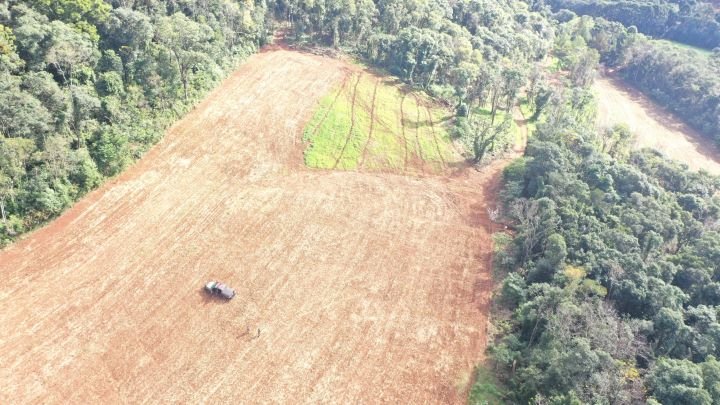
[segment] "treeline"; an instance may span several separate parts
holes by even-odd
[[[349,5],[344,2],[325,1],[319,2],[291,2],[280,0],[276,6],[276,15],[290,21],[296,39],[344,48],[360,54],[371,62],[387,69],[409,83],[440,94],[456,94],[467,102],[488,96],[489,85],[501,81],[500,75],[506,70],[523,70],[529,61],[542,59],[549,48],[553,28],[540,14],[529,11],[526,4],[512,1],[470,0],[451,2],[444,0],[419,1],[413,0],[359,1]]]
[[[636,44],[631,50],[632,56],[621,68],[621,73],[626,80],[681,117],[690,125],[720,145],[720,64],[696,52],[650,41],[643,41]]]
[[[720,179],[704,173],[696,173],[649,150],[630,152],[630,133],[624,126],[597,133],[591,120],[577,118],[586,116],[588,107],[574,104],[574,89],[554,93],[524,157],[513,162],[504,172],[503,211],[514,232],[495,239],[502,248],[494,260],[497,267],[507,272],[496,302],[509,315],[494,322],[501,336],[490,348],[498,373],[508,385],[506,401],[516,403],[550,403],[555,404],[616,403],[717,404],[720,397],[720,243]]]
[[[560,56],[576,54],[589,47],[597,51],[600,61],[608,67],[616,68],[626,81],[685,120],[688,124],[716,142],[720,142],[720,56],[707,56],[700,53],[657,41],[650,40],[639,34],[632,28],[626,29],[621,23],[611,22],[600,18],[580,17],[560,25],[557,30],[555,53]]]
[[[529,11],[526,3],[509,0],[418,1],[408,0],[338,2],[329,0],[311,2],[210,0],[169,1],[97,0],[14,0],[0,4],[0,243],[55,216],[106,178],[118,173],[161,137],[163,129],[217,82],[232,65],[264,42],[273,19],[288,20],[294,39],[341,47],[357,54],[455,107],[460,117],[457,130],[474,146],[476,160],[507,144],[508,114],[496,122],[498,110],[510,110],[531,73],[531,62],[545,56],[553,34],[552,26],[541,14]],[[491,114],[475,114],[483,107]]]
[[[239,2],[227,0],[175,1],[30,0],[26,1],[11,0],[0,5],[0,246],[16,235],[57,215],[81,196],[102,182],[103,178],[117,174],[158,140],[166,126],[178,117],[221,78],[226,70],[263,43],[266,36],[264,1]]]
[[[533,62],[543,58],[552,44],[553,25],[540,13],[530,11],[526,3],[510,0],[432,0],[426,1],[410,0],[356,1],[351,3],[332,0],[309,2],[290,0],[278,0],[275,9],[276,16],[291,22],[291,35],[297,40],[344,48],[374,65],[385,69],[409,84],[423,89],[436,98],[455,108],[459,117],[454,133],[463,138],[472,146],[474,158],[479,161],[493,151],[504,148],[508,143],[509,114],[503,114],[504,120],[496,120],[499,110],[509,111],[518,99],[521,88],[531,79]],[[480,109],[488,110],[490,114],[478,114]]]
[[[627,27],[634,26],[642,33],[660,38],[664,38],[707,49],[712,49],[720,46],[720,15],[711,4],[704,2],[693,2],[687,1],[671,2],[663,0],[605,0],[601,1],[587,0],[550,0],[546,2],[556,11],[566,9],[580,15],[587,15],[604,18],[608,20],[619,22]]]

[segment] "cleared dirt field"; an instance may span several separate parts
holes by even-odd
[[[656,149],[673,159],[686,163],[693,170],[703,169],[714,174],[720,174],[720,153],[709,140],[637,91],[624,84],[619,78],[608,76],[596,78],[593,88],[598,95],[598,125],[605,127],[625,122],[636,137],[636,144],[637,148],[648,147]]]
[[[163,141],[120,177],[86,197],[62,217],[0,253],[0,403],[128,403],[151,402],[202,403],[209,401],[259,403],[463,403],[473,368],[483,355],[490,282],[490,240],[486,198],[494,193],[502,161],[481,172],[460,169],[450,176],[429,176],[312,170],[302,166],[302,129],[322,97],[348,74],[347,66],[337,60],[276,49],[252,57],[201,104],[169,130]],[[227,303],[207,297],[200,288],[210,278],[235,286],[239,296]]]

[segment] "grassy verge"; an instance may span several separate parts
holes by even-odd
[[[403,136],[401,121],[400,104],[403,100],[403,95],[399,87],[389,85],[383,81],[378,86],[375,102],[375,114],[373,128],[372,141],[368,145],[365,168],[374,169],[388,168],[393,169],[403,169],[405,164],[405,149],[409,146]]]
[[[476,370],[475,381],[470,391],[468,402],[471,405],[485,405],[504,404],[505,389],[499,381],[491,371],[482,366],[478,366]]]

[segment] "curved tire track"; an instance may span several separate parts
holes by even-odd
[[[355,111],[357,91],[358,86],[363,74],[362,71],[358,76],[357,80],[354,87],[351,105],[351,125],[346,138],[343,146],[332,168],[333,170],[337,168],[338,165],[352,136],[353,131],[355,124]]]
[[[430,122],[431,131],[436,148],[439,157],[443,168],[447,168],[447,164],[441,152],[439,145],[439,141],[438,141],[432,116],[432,112],[428,106],[425,106],[428,116],[429,124]]]
[[[331,104],[319,122],[311,132],[311,136],[315,136],[319,128],[323,125],[329,114],[333,109],[340,95],[342,94],[346,87],[348,79],[348,76],[345,76],[338,91],[333,100]]]
[[[416,113],[415,134],[415,138],[417,146],[418,156],[420,160],[420,165],[421,173],[425,174],[425,159],[423,155],[422,147],[420,141],[420,109],[419,100],[416,94],[412,94],[415,100],[416,106]]]
[[[490,270],[476,253],[490,251],[488,228],[483,226],[479,205],[491,197],[487,181],[500,178],[501,162],[480,173],[469,169],[463,176],[414,178],[373,173],[312,171],[299,166],[293,154],[302,131],[296,124],[309,121],[319,99],[334,93],[346,74],[343,62],[281,50],[255,55],[166,134],[166,138],[138,163],[70,209],[67,214],[0,253],[0,301],[1,359],[9,359],[0,369],[0,403],[182,402],[233,402],[241,395],[262,402],[327,402],[328,397],[348,402],[466,403],[468,390],[457,387],[458,376],[467,375],[484,356],[484,331],[492,285]],[[201,289],[207,279],[220,279],[241,289],[232,302],[212,301]],[[217,352],[229,353],[217,368]],[[398,134],[395,109],[389,121]],[[33,294],[26,294],[28,279],[33,282]],[[147,294],[161,284],[163,293]],[[488,287],[472,292],[472,285]],[[286,129],[288,137],[275,136]]]
[[[408,163],[408,152],[407,139],[405,131],[405,120],[404,107],[403,107],[405,99],[407,95],[404,91],[403,96],[400,103],[400,114],[401,132],[403,141],[404,151],[404,170],[407,171]]]
[[[374,86],[373,95],[371,103],[370,122],[370,126],[369,130],[368,139],[363,149],[361,160],[358,166],[359,170],[360,169],[364,168],[365,161],[367,156],[367,151],[372,138],[375,121],[376,98],[378,86],[379,86],[380,78],[377,78]]]

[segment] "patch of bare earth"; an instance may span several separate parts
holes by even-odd
[[[302,165],[301,131],[320,99],[347,75],[347,65],[332,59],[278,49],[255,55],[167,133],[163,141],[124,174],[86,197],[56,221],[0,253],[0,403],[232,402],[279,403],[463,403],[469,376],[483,354],[490,287],[490,225],[486,214],[504,162],[497,162],[481,171],[467,170],[445,177],[306,170]],[[239,295],[229,303],[211,299],[202,290],[203,283],[214,278],[235,287]]]
[[[592,88],[598,93],[598,126],[606,127],[625,122],[636,137],[636,144],[638,148],[648,147],[656,149],[673,159],[686,163],[693,170],[703,169],[714,174],[720,174],[720,152],[710,141],[681,121],[666,109],[662,108],[634,89],[625,84],[618,78],[611,75],[597,78]]]

